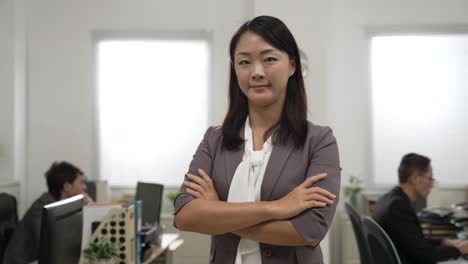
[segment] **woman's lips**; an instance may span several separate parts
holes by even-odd
[[[250,88],[257,92],[261,92],[265,90],[270,86],[268,85],[254,85],[250,86]]]

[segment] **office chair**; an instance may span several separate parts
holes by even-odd
[[[367,243],[362,224],[362,218],[359,214],[354,207],[353,207],[347,202],[345,202],[345,208],[348,215],[351,221],[357,242],[359,251],[360,259],[360,263],[363,264],[373,264],[369,249]]]
[[[2,262],[3,256],[9,241],[18,222],[17,211],[17,202],[15,197],[9,194],[5,193],[0,193],[0,263]]]
[[[370,250],[373,262],[381,264],[401,264],[401,262],[397,251],[393,243],[390,238],[382,228],[376,221],[369,217],[365,217],[362,222],[364,229],[365,236],[367,239],[368,247]]]

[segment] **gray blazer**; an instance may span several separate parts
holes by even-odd
[[[302,149],[295,149],[292,144],[283,145],[275,144],[266,168],[261,190],[261,201],[270,201],[280,199],[301,183],[308,177],[321,173],[328,173],[327,177],[314,185],[325,189],[338,196],[332,205],[321,208],[312,208],[290,219],[293,225],[306,241],[318,241],[324,238],[332,222],[338,201],[340,186],[340,175],[341,171],[337,143],[330,128],[318,126],[309,122],[307,139]],[[212,178],[220,199],[226,201],[233,176],[243,156],[243,148],[237,151],[229,151],[221,148],[222,132],[220,127],[209,127],[190,164],[188,173],[198,175],[197,169],[200,168],[206,171]],[[260,243],[260,249],[262,257],[262,263],[299,263],[316,264],[323,263],[323,259],[320,246],[313,247],[307,246],[279,246]],[[231,233],[219,235],[213,235],[210,252],[210,263],[234,263],[240,237]],[[175,201],[175,215],[186,204],[194,199],[182,185],[180,192]]]

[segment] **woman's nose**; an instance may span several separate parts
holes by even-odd
[[[265,75],[264,70],[264,68],[262,64],[260,63],[255,63],[253,69],[252,75],[252,79],[256,80],[259,79],[263,79]]]

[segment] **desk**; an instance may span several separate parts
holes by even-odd
[[[162,235],[161,242],[161,246],[152,246],[151,251],[151,255],[144,260],[142,264],[161,263],[161,262],[167,264],[172,264],[172,252],[176,250],[184,241],[183,239],[179,238],[179,234],[175,233],[168,233]]]

